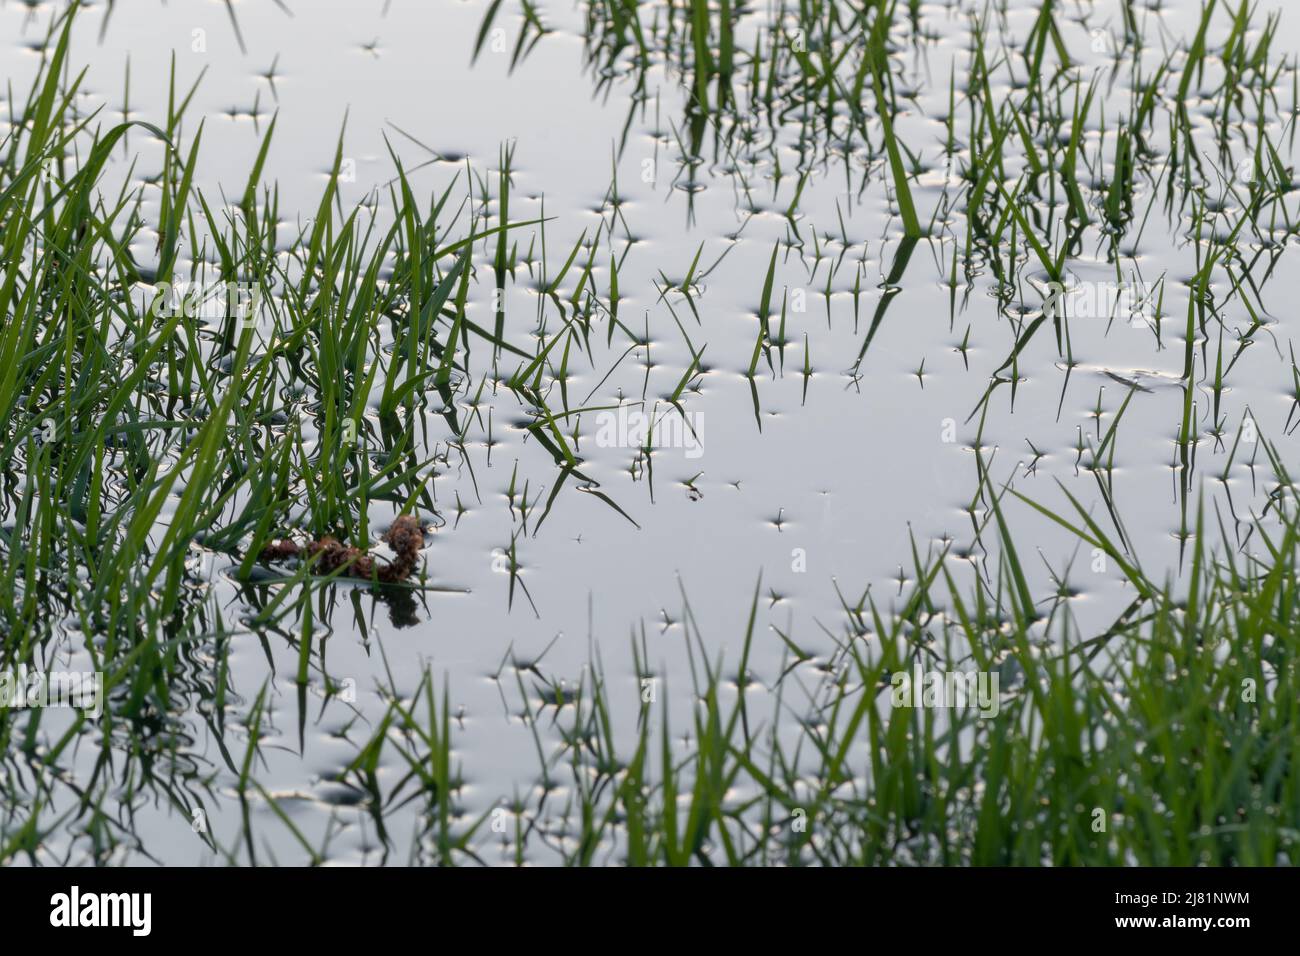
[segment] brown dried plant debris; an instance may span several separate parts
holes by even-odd
[[[279,561],[295,557],[315,558],[318,572],[327,575],[342,569],[345,576],[388,583],[399,581],[408,577],[415,568],[424,541],[422,528],[415,516],[403,515],[398,518],[383,538],[395,554],[391,561],[382,561],[358,548],[342,544],[331,536],[325,536],[302,545],[289,539],[274,540],[261,550],[260,558],[269,561]]]

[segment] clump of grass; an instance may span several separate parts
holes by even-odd
[[[760,637],[755,628],[760,582],[744,626],[734,680],[708,655],[686,598],[682,616],[694,667],[688,748],[682,751],[669,719],[669,702],[627,698],[612,688],[595,658],[576,681],[542,677],[565,730],[550,753],[537,738],[543,794],[568,773],[575,796],[557,813],[544,800],[503,799],[494,810],[516,821],[497,841],[502,862],[522,863],[542,852],[540,833],[564,833],[561,856],[565,864],[692,865],[1294,865],[1300,845],[1290,823],[1300,812],[1300,785],[1288,770],[1300,749],[1295,727],[1300,635],[1283,623],[1300,600],[1300,511],[1289,477],[1278,473],[1280,522],[1271,533],[1256,525],[1268,557],[1245,562],[1207,548],[1204,515],[1198,513],[1186,597],[1150,583],[1137,566],[1124,562],[1136,585],[1134,602],[1102,634],[1083,638],[1071,615],[1066,578],[1040,602],[1030,592],[1000,490],[986,486],[988,525],[999,543],[994,576],[963,586],[947,548],[914,557],[913,589],[888,609],[866,594],[844,601],[842,639],[801,706],[785,676],[814,657],[793,633],[774,634],[789,652],[779,677],[763,684],[748,669]],[[995,714],[901,705],[892,698],[893,677],[916,668],[988,672],[1002,677]],[[484,817],[448,830],[447,806],[460,787],[409,779],[377,800],[411,799],[416,785],[450,862],[492,862],[492,839],[473,840]],[[389,715],[404,734],[377,733],[364,750],[372,760],[391,746],[413,767],[438,766],[450,742],[423,729],[429,722],[395,701]],[[1124,552],[1081,512],[1082,527],[1038,502],[1022,499],[1110,555]],[[543,718],[517,664],[519,692],[532,728]],[[642,647],[633,642],[638,674],[649,674]],[[619,734],[620,716],[636,728],[629,741]],[[766,722],[754,709],[760,696],[771,708]],[[412,753],[401,740],[422,742]]]
[[[264,634],[292,621],[303,630],[301,672],[332,688],[321,643],[311,641],[311,605],[338,575],[392,584],[394,614],[403,594],[429,586],[413,580],[424,536],[412,512],[439,514],[430,487],[442,451],[421,434],[430,397],[444,391],[451,440],[464,440],[451,390],[471,390],[470,343],[482,340],[530,360],[535,356],[469,321],[465,301],[473,246],[517,227],[514,222],[451,215],[453,185],[427,202],[417,199],[401,166],[388,190],[395,222],[382,229],[363,207],[344,212],[338,198],[342,137],[315,215],[297,236],[284,239],[274,191],[261,177],[277,125],[271,122],[237,204],[214,203],[197,185],[203,127],[186,142],[182,119],[195,90],[178,88],[174,66],[165,122],[107,125],[74,109],[84,77],[69,67],[70,38],[79,7],[75,2],[53,16],[39,72],[0,144],[0,280],[4,482],[0,544],[0,670],[37,665],[42,646],[74,630],[87,639],[76,648],[105,679],[105,722],[98,730],[80,713],[52,747],[44,747],[41,713],[0,708],[0,745],[7,756],[44,750],[40,773],[59,778],[76,741],[94,738],[106,761],[125,753],[129,777],[152,757],[139,737],[156,714],[208,705],[213,735],[225,736],[230,636],[251,627]],[[146,130],[163,145],[157,223],[145,222],[138,181],[108,188],[107,160],[132,128]],[[57,809],[0,786],[0,859],[38,853]],[[258,559],[285,528],[310,539],[292,549],[304,561],[286,577],[257,567]],[[373,511],[385,503],[393,515],[387,561],[361,551]],[[249,608],[233,627],[214,597],[221,559]],[[95,852],[107,859],[130,835],[101,822]],[[207,308],[206,286],[242,288],[254,306],[231,297]],[[95,814],[116,784],[105,776],[80,807]],[[193,782],[175,778],[161,784],[180,810]],[[254,781],[241,781],[240,794],[254,799]]]

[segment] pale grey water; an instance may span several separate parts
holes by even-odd
[[[528,437],[526,411],[507,390],[488,397],[493,429],[472,428],[464,464],[454,450],[432,484],[443,520],[427,554],[432,584],[403,618],[365,589],[335,586],[319,609],[331,678],[356,681],[357,702],[310,703],[304,747],[298,748],[297,650],[280,635],[243,630],[233,644],[228,719],[236,726],[269,674],[272,712],[259,778],[316,847],[333,826],[329,863],[378,862],[383,850],[355,792],[335,780],[386,710],[375,686],[390,672],[402,694],[413,692],[425,662],[449,682],[464,819],[474,819],[503,798],[538,796],[538,761],[508,659],[541,660],[537,671],[575,685],[597,646],[624,724],[634,719],[641,688],[629,645],[636,633],[682,729],[689,712],[683,593],[711,656],[724,651],[733,674],[752,594],[763,575],[750,700],[766,715],[785,649],[773,625],[816,654],[792,676],[811,693],[848,628],[840,596],[854,604],[866,588],[886,607],[911,575],[911,538],[923,552],[952,538],[961,554],[973,539],[968,507],[977,487],[971,414],[1014,341],[986,274],[952,300],[946,283],[954,239],[921,242],[858,371],[851,373],[898,247],[878,164],[861,192],[861,156],[851,155],[852,188],[841,165],[815,169],[800,202],[804,249],[782,246],[776,289],[802,292],[806,310],[790,313],[783,374],[760,373],[760,432],[747,378],[759,297],[773,242],[785,239],[797,154],[787,141],[781,148],[786,174],[776,194],[762,153],[737,157],[753,188],[750,204],[722,162],[703,162],[697,192],[680,188],[672,129],[685,103],[678,82],[658,65],[617,164],[622,216],[635,239],[620,275],[622,319],[651,338],[649,382],[640,349],[604,378],[626,346],[596,344],[597,362],[573,368],[568,390],[585,405],[672,394],[691,354],[655,282],[684,276],[701,241],[704,267],[726,256],[699,284],[697,325],[680,293],[667,297],[697,349],[708,346],[699,391],[686,393],[703,448],[657,450],[652,477],[632,471],[638,450],[583,441],[584,469],[639,527],[568,482],[539,531],[534,511],[525,530],[507,495],[511,482],[541,504],[557,478],[552,456]],[[209,196],[238,196],[272,115],[278,123],[265,177],[279,184],[281,210],[290,221],[312,216],[346,115],[345,153],[357,176],[341,187],[344,207],[363,201],[394,175],[385,136],[424,193],[443,191],[469,160],[479,176],[495,175],[499,145],[514,143],[513,219],[550,216],[545,235],[553,271],[582,233],[596,230],[628,107],[629,87],[620,78],[599,94],[583,61],[582,14],[566,3],[542,5],[551,31],[511,75],[508,52],[469,57],[486,4],[451,0],[291,3],[292,17],[267,0],[237,3],[244,53],[222,3],[118,3],[100,41],[102,2],[80,19],[73,62],[90,64],[81,110],[106,107],[105,127],[121,118],[128,61],[131,118],[162,121],[171,51],[181,89],[206,70],[183,129],[188,140],[204,120],[199,187]],[[983,438],[995,478],[1056,509],[1067,505],[1055,478],[1104,518],[1095,478],[1077,462],[1080,437],[1096,446],[1128,390],[1114,375],[1144,383],[1126,411],[1115,455],[1116,504],[1150,578],[1179,574],[1180,497],[1173,464],[1180,417],[1185,278],[1196,271],[1196,252],[1158,205],[1123,266],[1170,283],[1161,349],[1150,327],[1077,318],[1070,326],[1076,366],[1068,377],[1047,330],[1022,355],[1014,410],[1005,387],[992,400]],[[965,63],[968,3],[920,5],[935,38],[907,68],[920,95],[898,131],[928,165],[915,196],[923,218],[961,184],[942,153],[945,112],[950,60]],[[1288,348],[1300,274],[1281,266],[1269,275],[1262,302],[1277,322],[1232,370],[1220,412],[1234,430],[1246,408],[1292,463],[1297,439],[1284,431],[1294,399]],[[1021,504],[1008,505],[1036,595],[1073,559],[1071,607],[1084,634],[1102,630],[1133,596],[1116,567],[1093,571],[1091,551]],[[134,797],[138,846],[118,853],[118,862],[198,863],[215,859],[182,813],[153,797]],[[192,710],[181,710],[188,743],[181,755],[222,799],[205,801],[214,838],[241,855],[239,809],[217,744]],[[0,3],[5,74],[24,90],[54,4]],[[1196,452],[1208,509],[1258,510],[1267,484],[1238,457],[1225,486],[1215,480],[1228,453],[1206,438]],[[527,344],[540,303],[523,274],[507,291],[507,338]],[[283,862],[301,862],[301,850],[267,806],[253,806],[257,845]],[[1094,225],[1070,269],[1084,281],[1114,278]],[[233,627],[249,612],[221,557],[211,583],[224,620]],[[1199,12],[1192,3],[1166,3],[1153,35],[1190,36]],[[396,808],[388,819],[393,862],[407,862],[415,808]],[[48,838],[49,859],[86,859],[87,841],[70,827]],[[526,594],[510,592],[500,557],[515,531]],[[158,143],[132,133],[137,181],[159,168]],[[471,293],[470,315],[491,326],[490,269]],[[1038,4],[1013,2],[1004,27],[1023,36]],[[1300,18],[1284,11],[1281,47],[1293,52]],[[512,49],[519,21],[508,0],[499,21]],[[1088,56],[1087,27],[1070,21],[1072,52]],[[446,424],[430,413],[430,443],[447,439]],[[1118,113],[1130,91],[1102,86]],[[1241,329],[1249,319],[1232,303],[1224,319]],[[804,386],[804,335],[815,374]],[[391,783],[406,769],[390,762],[380,776]],[[156,213],[156,191],[145,185],[145,212]],[[556,727],[538,724],[544,743],[555,746]],[[964,241],[962,214],[950,212],[953,233]],[[1118,4],[1092,4],[1099,23]],[[1136,205],[1145,210],[1152,186],[1141,184]],[[1197,401],[1203,420],[1212,397],[1204,387]],[[832,259],[845,260],[823,296]],[[608,259],[602,252],[595,275],[607,283]],[[827,257],[814,270],[813,234]],[[863,276],[855,322],[855,269]],[[506,859],[485,840],[485,860]],[[761,4],[741,24],[761,22]],[[524,673],[535,706],[542,695]],[[151,242],[133,250],[147,263]]]

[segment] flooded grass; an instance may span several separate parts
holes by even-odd
[[[237,182],[207,173],[212,140],[228,141],[191,63],[151,57],[150,80],[166,93],[134,111],[143,65],[128,68],[119,108],[96,105],[79,44],[133,28],[123,6],[35,5],[31,87],[7,97],[0,142],[0,419],[4,420],[0,523],[0,863],[752,865],[1267,865],[1296,862],[1300,509],[1293,477],[1300,379],[1282,311],[1295,279],[1282,261],[1298,230],[1292,152],[1300,82],[1283,15],[1226,3],[935,3],[668,4],[586,0],[571,11],[490,0],[462,27],[465,83],[495,70],[513,84],[567,37],[591,93],[619,118],[596,132],[602,181],[582,183],[588,205],[547,199],[546,181],[590,156],[548,158],[517,107],[481,111],[496,150],[455,152],[405,96],[382,118],[348,110],[310,205],[287,206],[302,184],[271,175],[295,121],[272,79],[241,117],[253,160]],[[72,671],[99,674],[99,698],[30,704],[14,683]],[[235,48],[249,51],[287,7],[224,4]],[[382,60],[379,39],[353,53]]]

